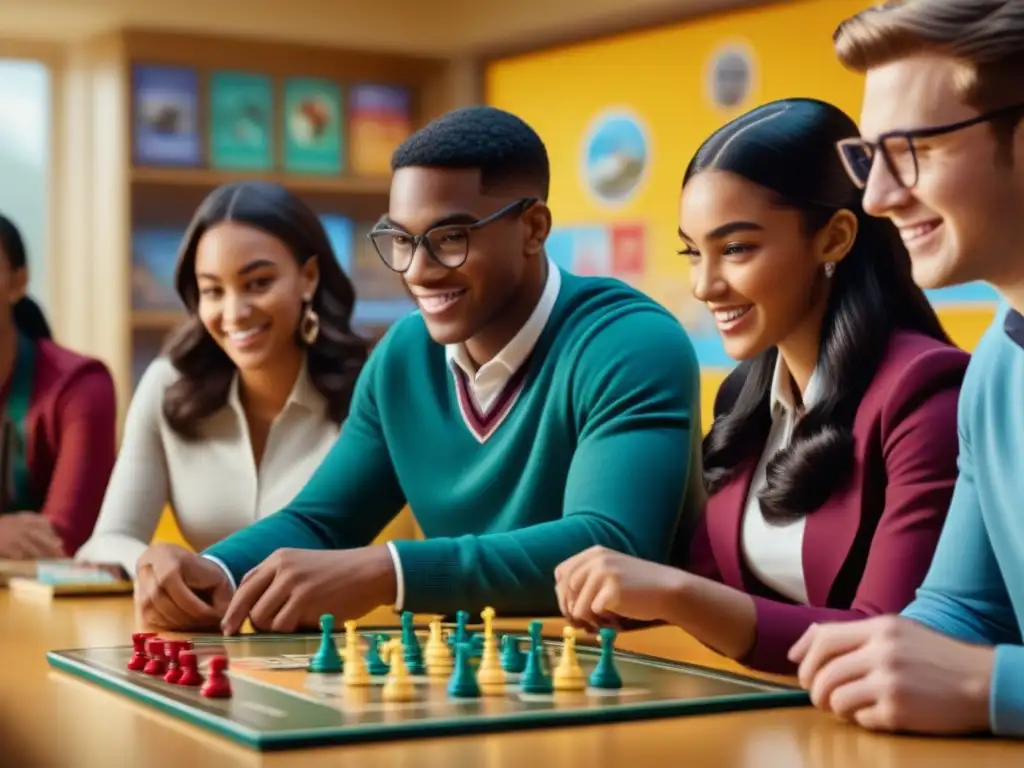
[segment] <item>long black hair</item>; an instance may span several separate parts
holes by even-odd
[[[43,312],[37,303],[26,295],[12,306],[13,322],[18,331],[30,340],[52,339],[52,332]],[[20,232],[14,223],[4,215],[0,214],[0,248],[6,256],[11,271],[27,268],[27,254],[24,242]]]
[[[922,290],[913,281],[909,256],[892,222],[865,214],[859,192],[847,175],[836,150],[836,140],[859,135],[855,122],[837,107],[818,100],[798,98],[767,103],[724,125],[702,144],[686,170],[683,186],[698,173],[713,169],[734,173],[776,194],[779,204],[802,211],[808,235],[821,230],[839,210],[847,209],[857,216],[858,232],[850,252],[836,266],[825,310],[816,370],[821,396],[798,422],[789,446],[777,452],[766,465],[767,484],[758,497],[766,520],[779,523],[803,517],[822,505],[845,477],[852,463],[852,427],[856,412],[896,329],[914,330],[943,341],[950,341]],[[771,429],[770,391],[778,350],[774,347],[739,365],[725,380],[716,401],[716,417],[703,443],[705,486],[710,494],[720,488],[750,456],[753,446],[763,446]]]
[[[330,418],[340,424],[347,415],[356,380],[368,356],[368,342],[354,333],[350,324],[356,298],[353,284],[340,266],[319,217],[309,206],[282,186],[257,180],[222,185],[208,195],[196,212],[184,238],[177,260],[175,280],[177,290],[190,316],[169,340],[165,352],[182,376],[166,390],[162,409],[171,427],[184,437],[196,437],[199,423],[226,403],[236,366],[206,330],[198,316],[199,292],[195,270],[196,250],[201,237],[211,226],[226,221],[238,222],[258,228],[284,242],[300,266],[314,256],[318,258],[319,280],[312,298],[312,308],[319,317],[320,331],[315,341],[308,346],[296,336],[296,343],[306,346],[308,374],[314,387],[326,398]]]

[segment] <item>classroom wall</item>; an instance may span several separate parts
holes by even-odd
[[[680,181],[689,159],[704,138],[727,120],[757,105],[778,98],[804,96],[831,101],[856,118],[861,106],[862,78],[843,70],[835,60],[830,37],[839,21],[865,6],[864,0],[805,0],[715,15],[652,30],[631,33],[491,62],[484,73],[487,103],[518,113],[538,131],[549,147],[552,165],[551,203],[556,229],[548,245],[553,259],[575,271],[608,272],[622,276],[675,312],[690,331],[702,363],[703,426],[710,424],[713,396],[732,363],[725,355],[707,311],[690,297],[686,261],[678,255],[677,208]],[[933,295],[948,329],[958,343],[971,349],[992,317],[994,295],[984,287],[970,286]],[[598,166],[589,161],[601,157],[601,142],[618,142],[618,176],[602,186]],[[735,73],[744,60],[747,64],[746,92]]]

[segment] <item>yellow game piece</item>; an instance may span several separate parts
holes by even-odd
[[[425,650],[425,658],[428,676],[444,677],[451,674],[454,664],[450,650],[442,635],[440,619],[430,622],[430,635]]]
[[[576,654],[576,633],[574,627],[566,626],[563,630],[563,649],[558,663],[552,673],[552,682],[554,690],[561,691],[578,691],[586,689],[586,682]]]
[[[360,652],[357,631],[357,626],[355,621],[350,620],[345,622],[346,636],[346,643],[344,651],[344,662],[343,679],[346,685],[350,687],[366,686],[371,684],[371,679],[366,666],[365,660]]]
[[[397,639],[391,639],[385,647],[385,660],[389,663],[390,667],[386,682],[382,690],[383,701],[396,702],[410,701],[415,699],[415,687],[410,677],[403,658],[401,641]]]
[[[488,694],[504,693],[503,688],[506,681],[506,674],[500,663],[497,640],[493,632],[493,619],[495,615],[494,608],[487,607],[480,613],[484,623],[483,649],[482,656],[477,672],[477,681],[483,693]]]

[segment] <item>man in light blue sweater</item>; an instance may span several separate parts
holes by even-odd
[[[876,215],[890,217],[898,225],[912,257],[915,280],[930,289],[982,280],[994,286],[1006,301],[974,353],[959,401],[960,471],[948,518],[930,571],[915,600],[900,616],[812,627],[791,650],[790,657],[800,664],[799,675],[816,706],[871,729],[942,734],[989,732],[1008,737],[1024,737],[1024,478],[1024,251],[1021,225],[1024,195],[1024,0],[906,0],[863,12],[842,24],[836,35],[837,54],[846,66],[867,74],[860,139],[839,147],[850,173],[865,189],[864,208]]]

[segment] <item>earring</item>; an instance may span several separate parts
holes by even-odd
[[[831,262],[826,262],[824,266],[824,271],[826,278],[830,279],[833,277],[836,268],[835,263]]]
[[[312,297],[304,299],[306,304],[300,324],[299,329],[300,336],[306,345],[312,345],[318,337],[320,328],[319,316],[312,307]]]

